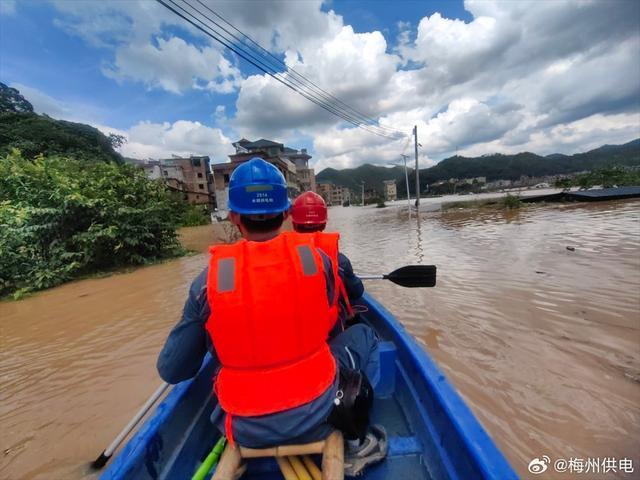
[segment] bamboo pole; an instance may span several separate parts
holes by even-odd
[[[276,457],[276,460],[285,479],[286,480],[300,480],[293,468],[286,457]]]
[[[288,459],[292,467],[298,476],[299,480],[313,480],[302,461],[301,461],[299,457],[295,456],[290,456],[286,458]]]
[[[302,459],[307,469],[311,475],[314,480],[322,480],[322,473],[315,463],[313,461],[309,455],[303,455]]]

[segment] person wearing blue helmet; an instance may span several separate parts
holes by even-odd
[[[368,426],[368,412],[374,395],[367,379],[375,383],[379,373],[378,339],[372,329],[365,325],[355,325],[328,341],[328,334],[337,319],[337,284],[331,259],[315,245],[308,235],[280,231],[291,206],[284,177],[275,166],[259,158],[254,158],[235,168],[229,183],[229,220],[239,228],[243,238],[234,244],[212,246],[210,264],[192,283],[181,319],[171,331],[159,356],[157,366],[160,376],[173,385],[197,374],[207,351],[218,364],[215,389],[219,403],[211,419],[230,441],[251,448],[264,448],[280,444],[312,442],[325,437],[335,427],[343,431],[348,444],[345,457],[345,474],[356,475],[368,465],[383,459],[387,451],[386,434],[382,427]],[[344,384],[359,386],[348,395]],[[350,403],[338,401],[347,397]]]

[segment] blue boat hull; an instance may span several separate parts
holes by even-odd
[[[385,461],[368,469],[361,478],[368,480],[395,479],[516,479],[517,475],[455,390],[416,341],[383,306],[366,294],[361,302],[369,308],[364,319],[376,330],[383,341],[381,347],[381,378],[376,388],[376,397],[372,414],[373,422],[383,424],[389,434],[389,454]],[[211,397],[213,365],[208,356],[197,376],[176,386],[112,462],[100,479],[189,479],[220,435],[208,420],[215,404]],[[251,461],[243,479],[281,479],[277,465],[271,458]]]

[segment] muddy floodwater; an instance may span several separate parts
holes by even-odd
[[[527,465],[533,457],[632,458],[636,472],[620,478],[638,478],[640,464],[640,201],[622,201],[587,204],[534,205],[515,211],[485,210],[434,211],[427,205],[417,218],[401,201],[385,209],[331,207],[330,228],[342,232],[341,246],[359,273],[386,273],[405,264],[437,264],[439,285],[432,289],[404,289],[383,281],[368,281],[365,288],[393,312],[442,368],[521,476],[528,477]],[[87,477],[87,465],[103,450],[160,382],[155,369],[156,356],[182,308],[190,282],[206,264],[206,246],[214,236],[210,225],[183,230],[184,244],[203,253],[114,276],[71,283],[21,301],[0,303],[0,479],[59,479]]]

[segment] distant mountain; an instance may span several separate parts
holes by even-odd
[[[420,170],[420,179],[421,191],[425,191],[427,184],[454,178],[461,179],[465,178],[486,177],[487,182],[500,179],[517,180],[522,176],[537,177],[566,174],[616,165],[626,166],[640,165],[640,138],[623,145],[606,145],[587,152],[572,155],[552,154],[544,157],[530,152],[525,152],[512,155],[494,154],[477,157],[454,156],[443,160],[433,167]],[[317,175],[318,181],[332,181],[336,184],[346,186],[355,190],[359,189],[361,180],[365,180],[369,189],[374,187],[381,192],[383,180],[393,179],[397,180],[398,196],[406,195],[403,167],[385,168],[366,164],[357,168],[344,170],[326,169]],[[413,195],[415,191],[415,176],[412,169],[409,175],[410,189]],[[362,178],[366,171],[368,178]]]
[[[360,190],[362,181],[365,181],[365,189],[374,189],[381,193],[383,189],[383,181],[388,180],[396,180],[397,183],[405,181],[404,167],[395,166],[389,167],[374,166],[369,164],[365,164],[356,168],[350,169],[337,170],[332,168],[327,168],[321,171],[316,177],[316,183],[329,182],[339,186],[344,186],[356,191]]]
[[[122,162],[124,158],[113,148],[125,140],[121,137],[116,135],[106,136],[97,129],[89,125],[54,119],[45,115],[40,115],[33,113],[33,106],[16,90],[0,82],[0,155],[6,154],[14,148],[20,149],[25,158],[32,158],[39,154],[52,155],[63,155],[91,161]]]

